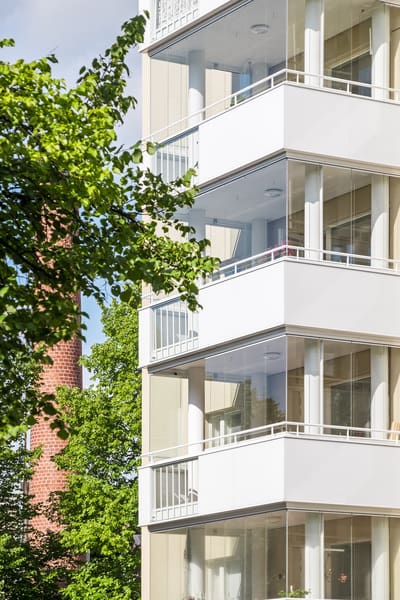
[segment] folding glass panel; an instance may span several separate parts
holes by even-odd
[[[371,54],[370,50],[371,30],[371,10],[365,10],[365,2],[361,0],[325,0],[325,24],[324,75],[344,80],[343,83],[325,81],[325,85],[337,89],[348,90],[346,80],[369,84],[371,83]],[[370,88],[356,85],[352,85],[349,89],[353,93],[370,96],[371,92]]]
[[[373,565],[374,544],[380,544],[380,560],[388,562],[389,568],[387,574],[392,600],[399,600],[399,574],[400,518],[388,518],[389,542],[386,549],[375,536],[377,532],[372,516],[298,511],[280,511],[222,521],[212,522],[200,526],[178,529],[172,532],[151,534],[151,600],[175,600],[179,598],[205,598],[213,600],[267,600],[282,597],[307,597],[312,591],[310,582],[316,580],[322,583],[321,597],[330,600],[372,600],[371,588],[376,569],[382,574],[378,564]],[[321,562],[309,559],[319,546]],[[313,519],[320,522],[320,532],[309,526]],[[385,528],[385,518],[379,518]]]
[[[339,262],[344,262],[348,260],[343,254],[353,254],[359,257],[349,259],[354,263],[368,265],[370,260],[361,258],[361,256],[370,256],[371,240],[371,175],[367,173],[344,168],[324,167],[323,172],[324,200],[323,212],[324,234],[324,249],[332,250],[332,254],[327,254],[327,259]]]
[[[185,454],[184,449],[171,450],[166,452],[165,449],[171,448],[186,443],[187,419],[188,385],[187,379],[176,376],[161,376],[151,375],[150,380],[150,430],[149,441],[150,451],[156,453],[159,451],[159,458],[164,459]]]
[[[211,243],[208,254],[219,257],[226,276],[234,272],[225,267],[242,260],[244,264],[238,265],[238,270],[245,270],[257,264],[244,259],[278,247],[286,243],[286,198],[287,160],[282,160],[236,178],[236,179],[209,191],[198,195],[193,209],[179,212],[176,217],[196,228],[196,236],[207,238]],[[259,260],[266,261],[272,259],[267,256]]]
[[[368,346],[343,342],[324,341],[324,423],[352,428],[351,436],[362,436],[367,435],[357,428],[370,428],[371,396],[371,382],[370,351]],[[332,428],[331,432],[340,435],[345,435],[347,430]]]
[[[245,436],[239,433],[244,430],[261,428],[266,425],[285,421],[286,407],[286,339],[283,337],[205,359],[205,407],[208,436],[214,438],[211,444],[216,445],[233,442],[259,435],[265,435],[265,429],[257,430]]]

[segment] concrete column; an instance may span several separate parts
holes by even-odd
[[[386,517],[371,517],[371,600],[390,600],[389,557],[389,519]]]
[[[391,58],[391,71],[390,88],[399,89],[400,85],[400,12],[398,8],[392,7],[390,12],[391,30],[390,48]],[[400,100],[400,93],[397,93],[396,97],[392,98],[398,101]]]
[[[375,9],[372,15],[372,84],[384,88],[388,88],[390,84],[390,7],[383,3]],[[388,92],[384,89],[373,89],[372,96],[378,99],[384,99],[389,97]]]
[[[400,261],[400,178],[390,177],[389,180],[389,195],[390,199],[389,206],[389,248],[390,246],[389,254],[392,259]]]
[[[390,377],[390,420],[400,422],[400,348],[389,348],[390,358],[389,369]]]
[[[195,228],[195,233],[190,237],[193,237],[198,241],[205,239],[206,235],[205,227],[206,223],[206,211],[203,209],[190,209],[189,214],[189,225]]]
[[[309,85],[322,86],[322,79],[314,75],[323,75],[324,63],[324,0],[305,0],[305,27],[304,50],[304,67],[305,73],[310,73],[305,78],[305,83]]]
[[[257,218],[252,221],[251,226],[251,248],[252,256],[259,254],[265,251],[267,247],[267,224],[265,218]]]
[[[384,430],[389,428],[389,396],[388,392],[389,386],[389,369],[388,348],[377,346],[371,348],[371,429]],[[382,438],[382,432],[377,431],[376,433],[372,433],[372,437]]]
[[[264,62],[259,62],[261,63],[253,63],[251,67],[251,82],[254,83],[263,79],[267,77],[269,73],[269,69],[268,64]]]
[[[320,600],[323,596],[324,592],[323,579],[324,568],[323,549],[323,515],[316,513],[307,513],[305,523],[305,589],[310,592],[307,598]]]
[[[205,546],[205,537],[203,528],[195,528],[188,531],[187,546],[188,568],[188,599],[193,600],[203,600],[205,587],[204,576]]]
[[[200,113],[191,117],[195,113],[202,110],[205,105],[205,59],[203,50],[193,50],[189,52],[189,83],[188,102],[189,126],[193,126],[201,122],[203,115]]]
[[[389,521],[390,535],[390,573],[391,589],[390,598],[395,599],[400,598],[400,519],[394,518]]]
[[[204,367],[193,367],[188,370],[189,397],[188,400],[188,446],[189,454],[195,455],[203,451],[204,427]]]
[[[371,266],[379,268],[383,268],[387,267],[387,261],[378,259],[387,259],[389,256],[389,177],[384,175],[372,175],[371,180]]]
[[[306,251],[305,256],[316,260],[322,259],[322,255],[314,250],[323,249],[323,171],[321,166],[317,165],[307,165],[305,169],[305,219],[304,228],[305,248],[311,248],[315,251]]]
[[[305,432],[310,433],[319,433],[320,428],[312,425],[320,425],[322,421],[322,407],[323,355],[323,344],[322,340],[305,339],[304,344],[304,417],[305,423],[312,424],[305,427]]]
[[[266,596],[266,575],[267,571],[266,558],[266,542],[267,530],[254,529],[252,533],[251,573],[251,590],[252,594],[251,596],[252,600],[265,600]]]
[[[269,67],[267,63],[261,62],[252,64],[251,69],[251,84],[255,83],[264,79],[269,75]],[[266,84],[261,84],[257,86],[252,90],[252,95],[256,95],[268,88]]]

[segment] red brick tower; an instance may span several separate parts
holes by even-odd
[[[62,471],[58,470],[52,458],[56,454],[62,450],[66,443],[58,437],[55,431],[50,428],[49,422],[41,418],[31,431],[30,442],[31,450],[42,445],[42,455],[36,466],[35,472],[29,486],[29,493],[35,496],[35,502],[47,503],[51,492],[63,489],[65,482],[65,476]],[[57,387],[63,385],[82,388],[82,371],[78,363],[81,353],[81,341],[76,338],[68,342],[59,342],[49,353],[53,361],[52,365],[45,368],[42,377],[42,390],[48,393],[54,393]],[[32,523],[35,528],[41,531],[56,528],[44,515],[34,519]]]

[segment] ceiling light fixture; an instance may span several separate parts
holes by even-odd
[[[281,354],[282,353],[276,352],[267,352],[265,353],[264,354],[264,358],[267,360],[276,360],[280,358]]]
[[[282,195],[283,190],[280,188],[271,187],[264,190],[264,195],[267,197],[272,198],[276,198]]]
[[[251,32],[256,35],[263,35],[267,33],[269,29],[269,25],[268,25],[264,23],[260,23],[258,24],[253,24],[250,28]]]

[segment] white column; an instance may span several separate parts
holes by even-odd
[[[323,75],[324,63],[324,0],[306,0],[305,7],[305,28],[304,51],[304,67],[305,73],[309,73],[313,74],[305,77],[305,83],[311,85],[318,86],[322,86],[322,79],[314,75]]]
[[[305,523],[305,589],[310,592],[306,598],[322,600],[324,591],[323,584],[324,563],[323,556],[323,515],[316,513],[307,513]]]
[[[371,594],[371,600],[390,600],[389,560],[389,519],[386,517],[372,517],[371,520]]]
[[[305,248],[311,248],[315,250],[306,252],[306,257],[318,260],[323,258],[320,253],[315,251],[323,248],[323,223],[322,219],[323,211],[323,171],[321,166],[317,165],[307,165],[305,171],[305,222],[304,226],[305,242]]]
[[[203,117],[202,112],[192,117],[189,116],[202,110],[205,105],[205,59],[203,50],[193,50],[189,52],[189,71],[188,75],[189,79],[188,105],[189,121],[189,126],[193,126],[201,122]]]
[[[384,175],[371,175],[371,266],[379,268],[387,266],[387,261],[378,259],[387,259],[389,256],[389,177]]]
[[[384,430],[389,429],[389,355],[387,347],[373,346],[370,351],[371,353],[371,429]],[[382,438],[382,432],[377,431],[376,433],[372,433],[372,437]]]
[[[204,426],[204,368],[200,367],[193,367],[188,370],[188,453],[191,455],[196,455],[203,450]],[[205,554],[204,547],[205,541],[203,529],[193,529],[188,531],[188,538],[187,542],[188,550],[188,598],[193,598],[193,600],[202,600],[204,597],[204,558]],[[197,482],[191,481],[191,478],[195,478],[195,474],[193,471],[189,476],[189,490],[195,489],[197,494]]]
[[[372,84],[384,88],[390,87],[390,7],[385,5],[382,1],[381,6],[377,7],[372,14]],[[383,99],[388,98],[388,92],[384,89],[373,89],[372,95],[375,98]]]
[[[205,537],[203,528],[195,528],[190,530],[189,528],[187,542],[188,566],[188,597],[192,600],[204,600],[204,571],[205,549]]]
[[[197,454],[203,450],[204,428],[204,369],[201,367],[193,367],[188,370],[188,442],[189,454],[193,455]]]
[[[267,221],[263,218],[257,218],[252,221],[251,226],[251,248],[252,256],[259,254],[265,251],[267,246]]]
[[[193,237],[198,241],[203,240],[206,236],[205,226],[206,224],[206,211],[203,209],[190,209],[189,214],[189,225],[195,228],[195,234],[190,236]]]
[[[252,600],[265,600],[266,596],[266,575],[267,571],[266,556],[267,539],[266,537],[268,534],[267,529],[254,529],[252,533],[252,543],[251,566],[251,578]]]
[[[319,433],[319,427],[314,427],[311,425],[320,425],[322,420],[322,392],[323,348],[321,340],[305,339],[304,344],[304,417],[305,423],[312,424],[304,428],[307,433]]]
[[[251,83],[253,84],[257,82],[265,79],[269,74],[269,65],[265,62],[256,63],[252,64],[251,69]],[[252,91],[252,95],[256,95],[265,90],[266,88],[266,83],[255,86]]]

